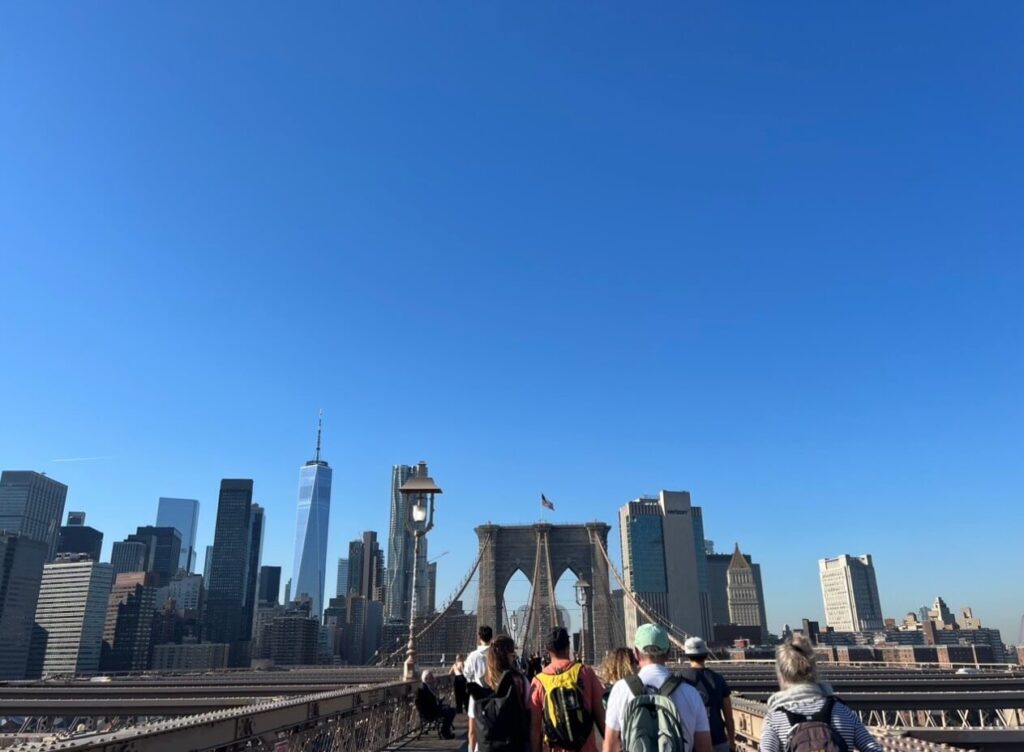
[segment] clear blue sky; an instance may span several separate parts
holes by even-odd
[[[736,540],[763,565],[771,629],[822,613],[816,559],[843,552],[875,554],[885,613],[898,617],[942,594],[953,608],[968,604],[1012,641],[1024,606],[1022,331],[1024,163],[1024,7],[1019,2],[826,4],[630,3],[348,3],[17,3],[0,9],[0,467],[41,469],[70,485],[68,509],[84,509],[110,542],[153,520],[158,495],[197,497],[202,503],[200,546],[211,543],[219,478],[251,476],[270,521],[263,561],[290,569],[299,465],[312,455],[317,408],[326,409],[325,456],[336,469],[329,553],[334,559],[362,529],[386,530],[390,464],[427,459],[444,492],[431,542],[447,592],[475,557],[475,523],[535,520],[542,491],[559,505],[553,521],[613,520],[620,503],[660,488],[688,489],[705,511],[707,534],[726,550]]]

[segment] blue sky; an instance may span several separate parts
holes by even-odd
[[[160,494],[201,499],[200,546],[212,541],[218,479],[250,476],[270,521],[263,562],[291,567],[298,468],[313,452],[316,411],[326,409],[324,454],[336,470],[329,554],[335,558],[362,529],[386,530],[389,465],[426,459],[445,492],[431,541],[447,592],[475,557],[474,524],[535,520],[542,491],[559,505],[553,521],[613,520],[620,503],[660,488],[691,490],[720,549],[737,541],[763,565],[770,627],[822,615],[815,560],[842,552],[875,554],[885,612],[896,617],[942,594],[953,608],[968,605],[1012,641],[1022,610],[1022,316],[1024,7],[1015,2],[765,6],[715,3],[563,4],[424,3],[262,4],[8,3],[0,13],[0,328],[0,467],[41,469],[70,485],[68,508],[86,510],[109,544],[153,519]]]

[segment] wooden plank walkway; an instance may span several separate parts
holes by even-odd
[[[385,752],[466,752],[468,745],[467,739],[468,719],[465,714],[458,714],[454,720],[453,727],[455,738],[449,740],[438,738],[436,731],[428,731],[418,738],[414,735],[385,748]]]

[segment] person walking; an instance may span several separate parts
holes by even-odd
[[[514,641],[508,635],[499,635],[493,639],[486,653],[487,666],[481,689],[477,690],[475,700],[471,705],[469,714],[471,726],[474,730],[473,744],[478,752],[529,752],[530,738],[530,711],[528,703],[528,680],[518,669]]]
[[[455,699],[455,708],[457,713],[467,712],[468,700],[467,682],[464,672],[464,658],[462,654],[457,654],[455,660],[450,668],[449,672],[453,677],[453,687]]]
[[[597,752],[595,728],[604,728],[604,706],[602,700],[602,685],[595,672],[589,667],[570,658],[570,639],[565,627],[556,627],[549,634],[544,647],[550,659],[547,665],[532,678],[530,697],[533,752]]]
[[[764,720],[759,747],[760,752],[803,752],[807,750],[842,750],[850,752],[882,752],[882,748],[853,711],[835,697],[830,684],[818,682],[815,649],[804,635],[797,635],[776,648],[776,671],[781,691],[773,694],[768,701],[769,711]]]
[[[731,691],[724,677],[705,666],[708,656],[708,647],[701,637],[690,637],[684,644],[684,653],[689,662],[689,666],[680,672],[686,681],[695,688],[702,699],[708,715],[712,748],[713,752],[736,752],[735,727],[730,696]]]
[[[475,698],[481,694],[486,694],[486,688],[484,682],[487,670],[487,655],[493,636],[493,629],[487,625],[481,625],[478,629],[478,647],[468,655],[464,663],[463,670],[467,685],[467,692],[469,696],[467,709],[468,721],[468,752],[476,752],[477,746],[474,712]]]
[[[607,654],[598,673],[605,687],[602,698],[604,707],[607,707],[607,702],[613,685],[620,680],[635,674],[637,670],[637,661],[632,649],[624,647],[614,649]]]
[[[711,740],[707,713],[700,696],[680,675],[674,675],[666,665],[670,648],[668,635],[664,628],[655,624],[643,624],[637,630],[634,640],[634,651],[639,667],[638,675],[621,679],[615,683],[610,694],[606,713],[603,752],[622,752],[624,739],[628,748],[633,749],[634,734],[653,731],[654,737],[639,740],[651,749],[665,749],[659,739],[666,744],[690,752],[711,752]],[[653,725],[643,721],[654,717]],[[671,699],[671,704],[664,703],[664,699]]]

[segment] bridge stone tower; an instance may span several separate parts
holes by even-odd
[[[512,631],[504,621],[502,607],[505,588],[516,571],[522,571],[531,584],[532,602],[528,614],[529,625],[519,625],[525,636],[519,641],[525,652],[542,651],[544,635],[558,621],[557,611],[552,606],[554,585],[566,570],[572,571],[578,578],[587,580],[591,586],[589,604],[583,617],[585,625],[585,656],[588,661],[600,660],[613,646],[612,614],[608,567],[600,547],[607,551],[607,538],[611,527],[605,523],[593,522],[580,525],[554,525],[546,523],[519,526],[485,525],[476,528],[480,547],[478,625],[491,625],[496,633]]]

